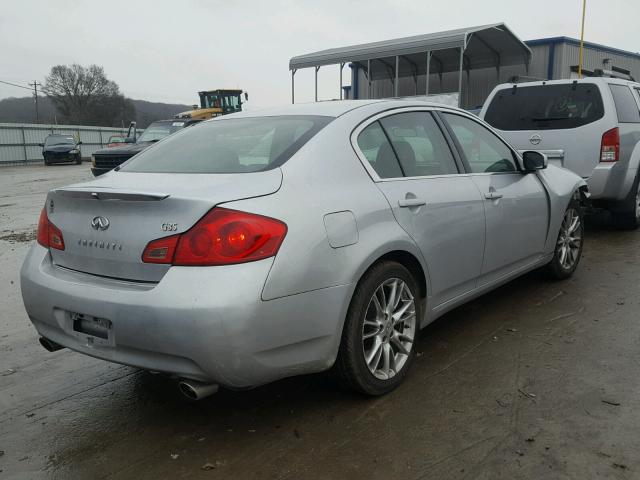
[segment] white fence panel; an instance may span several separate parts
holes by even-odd
[[[104,127],[66,125],[22,124],[0,123],[0,165],[11,165],[42,161],[42,149],[40,145],[48,135],[57,134],[73,135],[82,142],[81,149],[82,157],[86,159],[95,151],[105,147],[111,135],[126,135],[127,129]],[[138,129],[138,135],[144,130]]]

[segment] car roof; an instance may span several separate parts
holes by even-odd
[[[410,98],[396,98],[361,100],[337,100],[294,104],[278,107],[252,110],[240,112],[219,117],[208,121],[217,121],[238,118],[245,118],[275,116],[286,116],[301,115],[338,117],[347,113],[353,110],[367,106],[376,106],[381,110],[385,110],[391,108],[397,108],[415,106],[420,106],[444,108],[457,108],[438,103],[425,101],[425,97],[417,97],[414,99]]]

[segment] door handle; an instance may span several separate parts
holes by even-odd
[[[491,191],[485,194],[485,198],[491,200],[495,200],[499,199],[503,197],[503,194],[501,194],[495,191]]]
[[[418,207],[426,205],[426,201],[422,199],[414,198],[408,198],[403,200],[399,200],[398,203],[399,207],[403,208],[407,208]]]

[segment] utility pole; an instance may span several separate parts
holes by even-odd
[[[42,85],[35,80],[34,79],[34,83],[28,84],[33,87],[34,91],[35,106],[36,118],[36,123],[39,123],[38,99],[38,86]]]
[[[579,51],[579,59],[578,74],[578,78],[582,78],[583,60],[584,36],[585,12],[586,14],[586,0],[583,0],[582,11],[581,33]]]

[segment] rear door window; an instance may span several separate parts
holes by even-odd
[[[358,146],[365,157],[380,178],[397,178],[403,176],[400,166],[393,150],[386,135],[379,122],[375,121],[366,127],[358,136],[357,140]]]
[[[379,120],[388,136],[399,159],[404,175],[409,177],[454,174],[459,173],[455,161],[447,143],[440,129],[430,113],[426,112],[408,112],[389,116]]]
[[[613,96],[619,122],[624,123],[640,123],[640,110],[634,98],[630,88],[624,85],[610,84],[609,86]]]
[[[568,129],[583,126],[596,121],[604,116],[603,102],[599,89],[595,83],[567,83],[563,84],[528,86],[518,86],[498,91],[489,104],[484,120],[495,128],[506,131],[523,130],[537,130]]]

